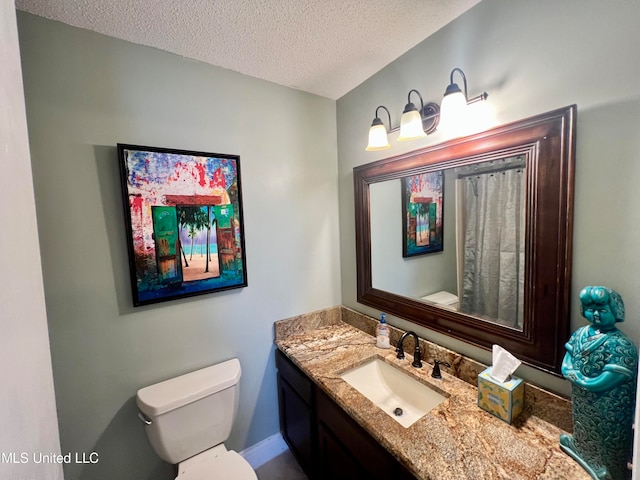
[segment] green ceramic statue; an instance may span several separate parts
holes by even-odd
[[[610,288],[599,286],[588,286],[580,291],[581,315],[591,323],[575,331],[565,346],[567,351],[561,369],[563,376],[572,383],[573,423],[573,435],[560,435],[560,447],[572,457],[596,480],[621,480],[630,478],[630,471],[626,468],[632,454],[632,426],[634,419],[638,352],[633,342],[622,332],[616,328],[616,322],[624,322],[624,306],[621,296]]]

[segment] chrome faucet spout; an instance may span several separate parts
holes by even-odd
[[[414,342],[414,359],[411,365],[417,368],[422,368],[421,356],[422,354],[419,344],[419,340],[417,334],[412,331],[406,331],[401,337],[398,343],[396,350],[398,359],[402,359],[405,358],[403,347],[403,342],[407,336],[413,336]]]

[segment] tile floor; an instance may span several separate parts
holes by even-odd
[[[307,480],[306,476],[297,462],[290,450],[286,450],[286,451],[263,465],[256,470],[256,474],[259,480]]]

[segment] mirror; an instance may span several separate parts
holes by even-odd
[[[573,205],[573,182],[576,109],[575,105],[466,137],[354,168],[356,232],[357,296],[359,302],[487,349],[496,343],[511,351],[525,363],[558,375],[569,330],[569,307]]]
[[[526,158],[522,155],[493,160],[370,184],[371,264],[373,287],[417,299],[436,306],[473,315],[484,320],[522,330],[524,302],[524,250],[526,210]],[[429,246],[435,247],[425,254],[414,253],[408,260],[407,251],[419,251]],[[402,242],[398,240],[398,233],[407,230]]]

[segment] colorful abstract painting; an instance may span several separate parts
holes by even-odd
[[[408,257],[430,253],[443,251],[444,176],[442,171],[437,171],[402,178],[403,257]]]
[[[133,299],[135,306],[247,286],[243,228],[239,156],[118,144],[128,242]]]

